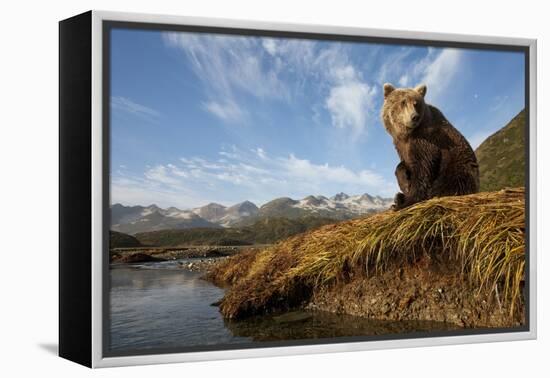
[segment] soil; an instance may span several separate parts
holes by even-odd
[[[524,308],[517,309],[513,315],[503,309],[496,290],[489,297],[465,282],[459,269],[448,268],[453,264],[434,261],[427,256],[413,265],[404,267],[395,266],[382,273],[373,274],[369,277],[357,277],[329,287],[323,287],[315,290],[305,308],[359,316],[382,320],[419,320],[447,322],[462,327],[511,327],[524,325]]]

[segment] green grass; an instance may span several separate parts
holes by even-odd
[[[526,123],[525,112],[523,109],[519,114],[514,117],[507,125],[497,132],[489,137],[477,148],[476,153],[479,165],[480,173],[480,187],[481,191],[490,191],[499,190],[508,187],[516,187],[525,185],[525,131]]]
[[[144,245],[159,246],[200,245],[237,245],[270,244],[289,237],[324,225],[338,222],[334,219],[313,217],[303,217],[298,219],[276,218],[266,218],[258,220],[251,225],[234,228],[214,229],[216,228],[201,228],[174,230],[165,230],[139,233],[134,236]]]
[[[140,247],[141,243],[133,236],[118,232],[114,231],[110,231],[110,244],[109,246],[111,249],[116,248],[127,248]]]

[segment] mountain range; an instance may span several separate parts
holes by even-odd
[[[215,203],[211,203],[201,207],[187,210],[183,210],[173,207],[164,209],[154,205],[146,206],[126,206],[119,204],[111,205],[111,229],[128,234],[171,229],[212,228],[240,227],[250,225],[262,219],[269,218],[278,218],[297,219],[305,217],[316,217],[334,219],[348,219],[387,209],[391,204],[393,200],[367,194],[351,196],[344,193],[340,193],[332,197],[310,195],[300,200],[296,200],[286,197],[274,199],[258,208],[253,202],[245,201],[228,207]]]

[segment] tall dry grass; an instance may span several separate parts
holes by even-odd
[[[525,204],[523,187],[463,196],[436,198],[397,212],[388,211],[364,218],[322,227],[316,230],[287,239],[257,253],[244,253],[229,259],[209,273],[209,277],[214,281],[231,285],[219,308],[226,317],[235,318],[271,310],[294,306],[307,299],[316,288],[343,280],[352,272],[367,276],[384,271],[392,264],[410,264],[424,254],[434,255],[460,267],[464,280],[488,295],[497,290],[500,303],[512,313],[517,309],[521,299],[521,284],[524,276],[525,262]]]

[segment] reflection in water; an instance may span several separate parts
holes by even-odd
[[[210,305],[223,297],[223,290],[201,279],[201,273],[181,269],[178,261],[112,266],[110,271],[111,289],[111,319],[110,348],[112,352],[118,352],[167,348],[182,348],[187,347],[301,339],[327,338],[349,336],[364,336],[421,331],[437,331],[453,329],[451,325],[445,323],[422,321],[387,321],[369,320],[357,317],[320,312],[297,311],[285,314],[260,316],[240,321],[227,321],[222,318],[217,307]]]
[[[251,318],[244,321],[234,321],[226,320],[225,324],[235,336],[250,337],[255,341],[276,341],[296,339],[309,339],[358,336],[364,336],[429,331],[443,331],[456,329],[456,326],[447,323],[431,321],[395,321],[375,320],[347,315],[342,315],[325,312],[297,311],[278,316],[264,316]]]

